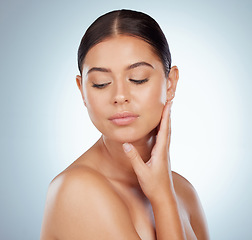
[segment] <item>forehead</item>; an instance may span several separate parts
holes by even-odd
[[[106,39],[96,45],[90,49],[85,58],[84,66],[94,67],[92,66],[107,67],[117,67],[129,65],[136,62],[144,61],[154,65],[157,64],[161,64],[161,63],[158,57],[155,53],[151,45],[144,41],[136,37],[121,35],[119,35],[114,37]]]

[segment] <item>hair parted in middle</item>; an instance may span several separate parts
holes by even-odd
[[[117,10],[109,12],[101,16],[94,21],[87,30],[84,35],[81,41],[78,51],[78,67],[81,75],[85,57],[88,51],[94,46],[100,42],[111,37],[119,35],[126,35],[136,37],[148,43],[152,48],[154,52],[159,58],[163,65],[166,78],[169,73],[171,66],[171,56],[168,43],[164,34],[157,22],[153,18],[146,14],[141,12],[130,10],[124,10]]]

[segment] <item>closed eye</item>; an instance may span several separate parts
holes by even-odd
[[[112,83],[111,82],[107,82],[109,83],[97,84],[93,83],[92,86],[92,87],[100,89],[104,88],[108,85]]]
[[[148,81],[150,79],[147,78],[145,79],[140,80],[128,79],[135,84],[142,84]]]

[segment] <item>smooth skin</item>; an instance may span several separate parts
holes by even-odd
[[[199,199],[195,190],[189,182],[177,173],[171,171],[169,152],[171,131],[171,102],[174,97],[179,76],[177,66],[172,68],[167,78],[164,73],[163,65],[150,46],[144,41],[134,37],[120,35],[105,40],[91,48],[86,56],[83,67],[82,76],[77,76],[76,80],[91,119],[94,124],[102,134],[101,138],[86,152],[51,182],[48,192],[41,234],[41,240],[70,240],[92,239],[107,240],[131,240],[196,239],[205,240],[209,239],[206,221]],[[118,125],[111,121],[111,116],[126,111],[132,113],[137,116],[133,122],[125,125]]]

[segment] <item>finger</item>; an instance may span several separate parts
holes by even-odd
[[[164,108],[160,125],[160,128],[157,137],[157,143],[156,141],[157,146],[157,150],[161,150],[167,147],[168,145],[168,148],[170,143],[171,127],[171,121],[170,114],[171,110],[172,102],[167,102],[167,103]]]
[[[124,151],[127,156],[130,160],[133,168],[137,176],[138,176],[143,172],[146,167],[146,165],[142,159],[138,152],[133,145],[128,143],[124,143],[123,146]]]

